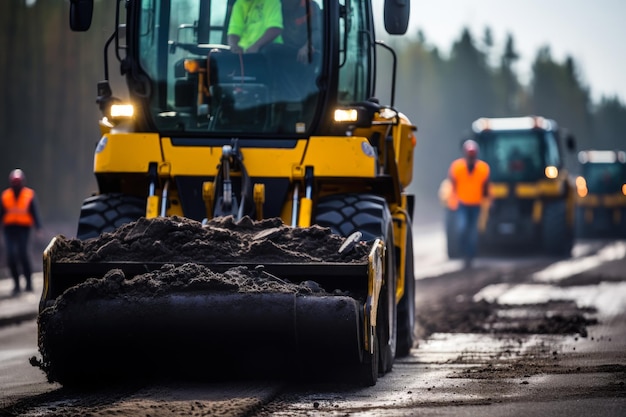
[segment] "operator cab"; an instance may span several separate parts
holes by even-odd
[[[132,114],[131,130],[147,132],[151,131],[174,137],[251,137],[300,137],[338,133],[333,115],[336,108],[360,106],[356,114],[369,117],[380,108],[376,101],[369,101],[375,94],[375,52],[376,45],[393,52],[388,46],[375,41],[373,12],[370,0],[313,0],[297,3],[307,7],[303,15],[298,17],[300,38],[306,40],[306,53],[298,55],[294,48],[289,50],[291,31],[283,30],[283,42],[273,43],[255,53],[233,53],[228,45],[228,29],[235,0],[117,0],[118,28],[107,45],[114,43],[122,74],[126,76],[133,111],[124,109],[125,114]],[[410,6],[408,2],[385,1],[384,26],[389,34],[402,34],[406,32]],[[70,4],[70,22],[73,30],[88,30],[94,0],[75,0]],[[98,101],[107,123],[115,126],[113,107],[119,107],[119,100],[114,97],[108,84],[108,69],[105,68],[105,81],[99,85]],[[392,73],[390,106],[393,106],[395,77]],[[352,124],[351,128],[363,126],[362,118]],[[349,130],[341,126],[341,135]],[[283,22],[294,18],[283,16]],[[127,38],[120,38],[123,31]]]
[[[533,182],[543,179],[556,177],[563,164],[560,155],[558,129],[554,121],[539,117],[516,117],[514,118],[500,118],[496,119],[482,118],[474,122],[473,127],[475,138],[480,146],[480,157],[490,165],[491,171],[491,181],[496,182]]]
[[[626,152],[619,150],[589,150],[579,151],[578,156],[580,174],[576,179],[577,198],[576,233],[579,238],[626,238]]]
[[[299,19],[299,34],[304,36],[301,47],[308,46],[306,58],[298,60],[298,48],[294,46],[297,40],[290,39],[291,34],[284,30],[279,43],[274,42],[262,48],[260,52],[239,54],[231,52],[226,40],[233,1],[212,1],[194,2],[175,0],[171,2],[169,18],[163,18],[163,24],[157,26],[147,19],[140,20],[140,33],[155,35],[140,36],[139,45],[141,67],[152,80],[164,80],[152,101],[153,116],[158,130],[237,132],[304,132],[311,123],[319,96],[316,79],[320,72],[322,44],[322,9],[316,1],[307,2],[305,13]],[[170,25],[167,52],[158,50],[158,27]],[[285,24],[297,16],[283,16]],[[162,62],[155,60],[155,52],[163,57]]]
[[[581,174],[576,181],[579,197],[585,197],[589,194],[605,194],[620,193],[626,195],[626,154],[624,151],[602,150],[585,150],[578,153],[578,158],[581,168]]]

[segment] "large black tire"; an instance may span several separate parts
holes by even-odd
[[[584,216],[585,216],[585,209],[582,207],[577,207],[575,215],[575,222],[576,228],[575,232],[577,238],[586,238],[590,237],[589,226],[586,224]]]
[[[361,231],[363,241],[372,242],[377,238],[387,238],[387,225],[391,225],[392,219],[385,199],[376,195],[366,194],[341,194],[330,196],[320,199],[315,209],[314,223],[330,228],[334,233],[346,237],[357,231]]]
[[[377,332],[379,359],[378,370],[381,375],[391,371],[396,353],[397,311],[395,303],[396,272],[392,217],[385,199],[379,196],[367,194],[342,194],[321,198],[315,209],[314,223],[329,228],[335,233],[345,237],[357,231],[362,233],[362,240],[372,242],[377,238],[381,238],[385,243],[386,247],[385,274],[377,316]]]
[[[78,225],[77,236],[78,239],[85,239],[97,237],[104,232],[109,232],[114,230],[124,224],[135,221],[145,215],[146,209],[146,200],[137,197],[116,193],[114,194],[104,194],[91,197],[85,199],[82,206]]]
[[[415,284],[414,263],[412,225],[409,223],[407,227],[407,234],[405,247],[406,251],[404,294],[398,305],[397,338],[396,356],[401,357],[408,356],[414,343],[415,309]]]
[[[387,256],[384,284],[381,290],[377,315],[377,335],[379,342],[380,362],[379,369],[379,373],[383,375],[392,370],[397,348],[397,310],[395,292],[396,294],[396,274],[395,263],[391,256]],[[385,251],[389,255],[389,250],[393,251],[393,246]]]
[[[542,223],[542,243],[545,252],[551,256],[564,257],[570,257],[573,245],[574,235],[573,227],[569,226],[567,221],[566,202],[564,201],[547,202],[544,207],[544,213]]]
[[[359,380],[354,382],[360,383],[365,386],[372,386],[376,385],[379,373],[379,342],[375,333],[373,339],[373,344],[374,350],[372,354],[366,354],[363,360],[363,364],[359,368],[357,372]]]

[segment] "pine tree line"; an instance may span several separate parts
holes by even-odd
[[[452,45],[449,57],[443,58],[438,49],[428,44],[425,34],[420,31],[413,41],[393,39],[392,43],[398,52],[399,69],[396,107],[407,114],[419,127],[413,188],[419,195],[434,198],[439,183],[445,177],[449,162],[460,155],[459,143],[470,133],[471,123],[479,117],[502,117],[538,115],[554,119],[576,137],[577,149],[623,149],[626,145],[623,138],[626,131],[626,108],[617,96],[601,98],[599,103],[592,103],[589,86],[583,85],[575,59],[569,55],[563,62],[557,62],[552,58],[549,46],[545,46],[538,51],[532,65],[532,74],[528,85],[522,85],[515,70],[515,64],[519,59],[514,38],[508,34],[503,52],[493,51],[493,42],[490,29],[486,29],[482,40],[477,41],[467,28],[461,30],[459,39]],[[576,154],[570,154],[567,163],[572,173],[577,171]]]

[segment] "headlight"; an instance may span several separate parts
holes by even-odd
[[[334,123],[338,125],[343,125],[350,128],[366,128],[372,126],[372,114],[364,107],[357,106],[353,107],[338,108],[334,110],[333,119]]]
[[[554,166],[547,166],[545,169],[545,176],[550,179],[554,179],[558,177],[558,168]]]
[[[355,109],[336,109],[334,113],[334,121],[341,123],[356,123],[358,120],[358,111]]]
[[[128,118],[132,118],[134,115],[134,106],[130,104],[112,104],[110,108],[110,115],[112,119]]]
[[[586,184],[586,180],[581,176],[580,176],[576,178],[576,182],[577,192],[580,197],[584,197],[588,194],[588,190]]]

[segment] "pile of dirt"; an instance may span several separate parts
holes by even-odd
[[[105,297],[149,297],[175,292],[217,291],[228,292],[255,292],[326,293],[316,282],[293,283],[264,271],[263,263],[343,263],[366,262],[369,250],[366,242],[361,242],[345,253],[338,253],[344,238],[332,233],[330,229],[315,225],[304,228],[288,227],[279,217],[255,222],[246,216],[238,222],[231,216],[214,219],[204,224],[187,218],[175,217],[142,218],[135,222],[125,224],[116,230],[88,240],[70,239],[58,236],[51,250],[52,263],[81,263],[88,264],[112,262],[139,262],[164,263],[159,270],[128,276],[120,268],[113,268],[102,277],[92,277],[66,290],[54,305],[55,310],[67,303]],[[209,265],[223,263],[253,264],[254,268],[235,266],[221,272],[213,271]]]
[[[519,307],[502,305],[487,302],[483,300],[476,302],[468,299],[460,301],[454,300],[449,300],[439,303],[432,303],[426,308],[418,308],[416,319],[422,338],[435,333],[477,333],[500,334],[578,334],[583,337],[587,337],[587,326],[597,324],[597,319],[588,317],[586,312],[574,307],[563,308],[560,302],[553,302],[537,305]],[[511,315],[507,313],[514,310],[520,310],[517,314]],[[529,313],[529,308],[534,309],[534,314]]]
[[[109,261],[166,262],[173,263],[196,262],[208,263],[223,262],[267,263],[272,262],[361,262],[367,258],[368,248],[365,243],[358,244],[349,252],[340,254],[339,250],[345,239],[332,233],[330,229],[315,225],[303,228],[286,226],[279,217],[255,221],[246,216],[237,222],[232,216],[213,219],[204,224],[187,218],[174,216],[150,219],[142,218],[137,221],[123,225],[113,232],[103,234],[96,238],[85,240],[58,238],[52,253],[52,262],[105,262]]]
[[[596,310],[578,307],[575,302],[564,300],[550,300],[544,303],[534,304],[512,305],[501,304],[484,300],[474,300],[474,296],[481,288],[507,280],[523,281],[531,272],[521,270],[505,278],[498,270],[475,269],[469,271],[465,270],[436,277],[423,279],[416,282],[416,324],[419,337],[426,338],[435,333],[515,334],[520,335],[543,334],[576,334],[586,338],[588,326],[598,324],[598,320],[594,316]]]
[[[312,281],[305,281],[301,283],[292,283],[265,272],[262,264],[253,270],[243,266],[230,268],[223,273],[216,273],[208,267],[194,263],[186,263],[182,265],[165,264],[158,270],[134,276],[128,276],[120,269],[112,269],[101,278],[91,278],[66,290],[51,309],[43,311],[42,315],[54,314],[54,310],[62,309],[67,303],[81,303],[88,300],[106,298],[120,298],[131,299],[141,297],[156,297],[172,293],[225,292],[250,293],[276,293],[325,294],[326,292]]]
[[[303,228],[288,227],[278,218],[254,221],[247,217],[237,222],[231,217],[214,219],[205,224],[183,217],[163,217],[152,219],[141,218],[137,221],[123,225],[114,231],[85,241],[58,236],[49,253],[53,264],[84,264],[89,272],[91,265],[104,265],[104,276],[91,276],[68,288],[39,314],[39,349],[43,359],[32,363],[45,371],[50,381],[59,380],[58,375],[69,362],[59,365],[51,358],[68,347],[63,335],[65,320],[72,320],[76,306],[84,306],[87,315],[99,301],[110,300],[117,306],[146,306],[140,314],[151,315],[150,305],[168,305],[171,296],[231,293],[287,294],[325,296],[344,295],[343,291],[336,289],[327,291],[314,281],[291,282],[266,271],[265,265],[323,263],[327,264],[368,262],[369,244],[360,241],[347,251],[339,252],[346,239],[331,232],[329,228],[314,226]],[[125,263],[156,263],[161,268],[141,273],[130,273],[125,268]],[[52,276],[52,286],[64,285],[62,276]],[[89,358],[84,358],[81,366],[88,368]]]
[[[116,230],[88,240],[68,239],[60,235],[51,249],[52,263],[76,263],[137,262],[164,263],[159,270],[128,276],[120,268],[112,268],[102,277],[92,277],[66,290],[39,320],[45,321],[47,316],[69,303],[101,298],[138,297],[152,297],[174,292],[179,293],[205,291],[209,292],[286,293],[326,294],[325,290],[313,281],[293,283],[264,271],[263,263],[343,263],[366,262],[369,250],[365,241],[340,254],[339,249],[346,239],[333,233],[330,229],[315,225],[304,228],[288,227],[279,217],[255,222],[246,216],[238,222],[231,216],[214,219],[204,224],[187,218],[175,217],[142,218],[135,222],[125,224]],[[235,265],[223,272],[212,271],[210,264],[237,263],[257,265],[253,268]]]

